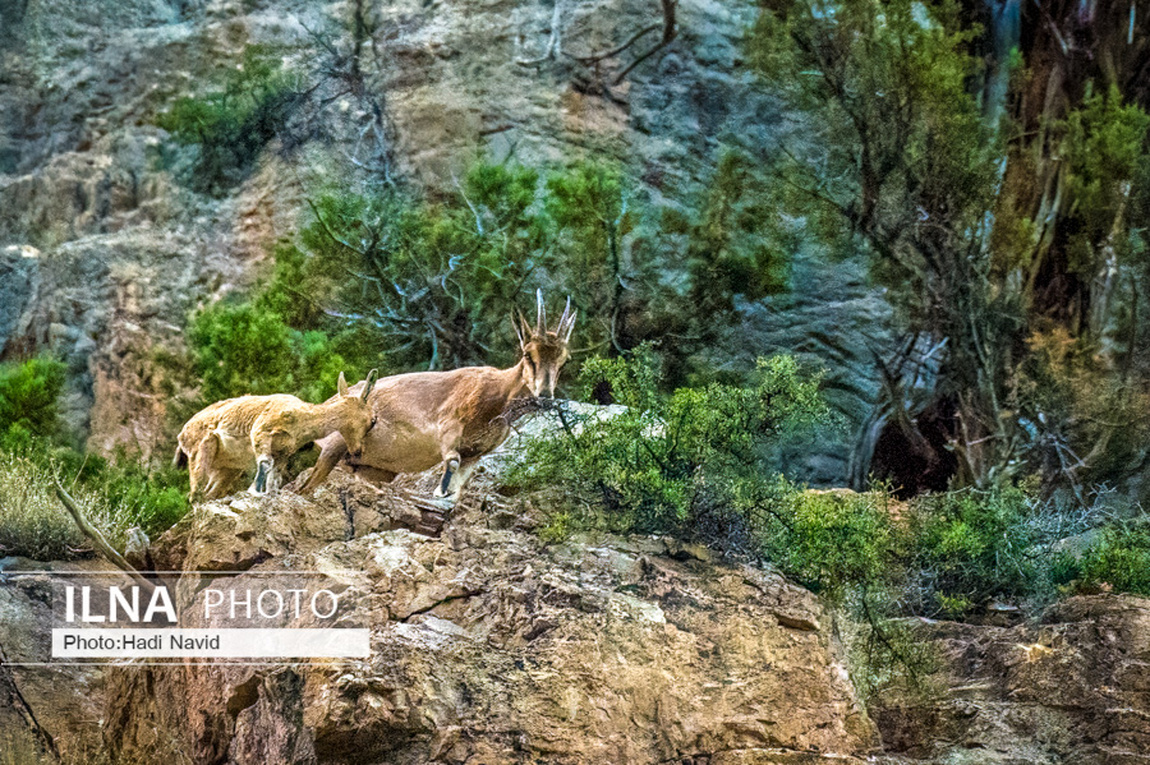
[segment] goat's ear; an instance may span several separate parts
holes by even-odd
[[[372,369],[367,376],[362,395],[362,400],[366,402],[371,392],[378,377],[378,369]]]
[[[345,376],[342,370],[339,375],[338,382],[338,392],[341,397],[346,397],[348,393],[348,388]]]

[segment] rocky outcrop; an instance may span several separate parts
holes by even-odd
[[[104,668],[97,666],[12,666],[16,663],[41,662],[50,654],[51,630],[54,625],[52,605],[54,587],[61,579],[56,575],[65,572],[100,571],[108,566],[101,561],[73,561],[66,563],[42,563],[21,558],[0,558],[0,739],[0,762],[24,765],[55,762],[100,762],[98,752],[103,749],[100,722],[105,709]]]
[[[812,594],[769,572],[712,559],[705,551],[654,538],[599,537],[546,546],[528,532],[530,513],[492,495],[473,491],[437,540],[394,525],[407,500],[395,492],[380,494],[338,475],[312,502],[298,498],[206,504],[156,545],[158,555],[192,565],[248,567],[252,578],[267,567],[330,571],[372,594],[360,621],[371,626],[372,659],[272,667],[128,667],[109,670],[105,738],[117,762],[152,762],[158,747],[184,752],[195,762],[423,763],[636,762],[786,763],[853,760],[878,746],[874,728],[858,704],[826,613]]]
[[[1036,621],[1004,626],[915,621],[915,636],[939,658],[937,669],[916,694],[883,690],[863,707],[856,696],[832,620],[816,597],[767,570],[720,559],[704,548],[663,538],[587,535],[545,545],[534,531],[539,519],[528,497],[506,497],[483,475],[435,537],[410,531],[427,520],[416,497],[428,495],[437,478],[431,473],[379,491],[338,472],[308,500],[286,492],[270,499],[240,496],[199,506],[150,550],[156,567],[186,570],[170,582],[183,599],[206,585],[242,588],[258,584],[269,570],[323,571],[337,584],[364,593],[346,623],[370,629],[371,658],[255,666],[225,663],[98,667],[8,665],[43,654],[51,623],[48,575],[6,573],[38,568],[28,561],[0,560],[0,651],[1,743],[33,763],[53,749],[67,765],[107,756],[114,763],[502,763],[665,762],[771,764],[851,762],[1005,765],[1133,765],[1150,761],[1150,600],[1131,596],[1075,596],[1053,605]],[[104,568],[95,562],[68,567]]]
[[[933,692],[924,698],[881,698],[868,709],[880,728],[890,763],[935,762],[988,765],[1134,765],[1150,762],[1150,601],[1135,596],[1096,595],[1071,597],[1049,608],[1037,623],[1003,627],[937,622],[921,623],[916,629],[918,636],[934,647],[942,665],[930,682]]]

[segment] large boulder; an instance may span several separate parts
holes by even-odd
[[[857,701],[827,614],[814,595],[765,570],[715,559],[704,550],[658,538],[589,537],[547,546],[526,530],[534,523],[530,509],[498,497],[480,479],[437,538],[412,532],[401,523],[419,505],[398,491],[386,491],[368,503],[363,487],[338,471],[313,502],[298,497],[206,503],[155,545],[154,555],[194,566],[246,569],[235,584],[266,569],[323,570],[366,593],[352,619],[371,627],[371,659],[271,667],[228,666],[126,667],[109,670],[105,739],[116,762],[144,762],[169,745],[197,762],[453,763],[708,761],[714,763],[853,761],[878,747],[875,729]],[[182,577],[194,590],[200,575],[191,570]]]

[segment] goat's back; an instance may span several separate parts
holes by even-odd
[[[180,447],[187,451],[202,440],[208,434],[216,429],[235,437],[244,436],[250,433],[257,419],[266,412],[272,409],[282,409],[296,406],[301,402],[297,397],[286,394],[256,395],[248,395],[216,402],[197,413],[184,426],[179,436]]]
[[[490,420],[500,414],[505,403],[508,371],[486,366],[443,371],[406,373],[383,378],[376,382],[368,399],[379,424],[367,433],[363,454],[357,462],[398,473],[420,472],[432,468],[442,460],[443,440],[446,431],[456,423],[463,423],[465,432],[486,428]],[[363,390],[361,381],[351,388],[352,395]],[[338,435],[318,442],[321,446]]]

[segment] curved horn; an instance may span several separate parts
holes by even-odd
[[[511,318],[521,349],[525,347],[532,333],[530,326],[520,310],[516,309]]]
[[[362,400],[366,402],[371,392],[378,377],[378,370],[373,368],[369,373],[367,377],[362,395]]]
[[[557,334],[562,335],[566,324],[570,320],[571,308],[571,298],[567,296],[565,307],[558,324],[557,330]]]
[[[565,343],[569,340],[578,311],[571,311],[571,300],[568,296],[564,311],[559,323],[556,333]]]
[[[541,335],[546,332],[547,327],[546,312],[543,296],[541,288],[537,288],[537,323],[536,332]]]

